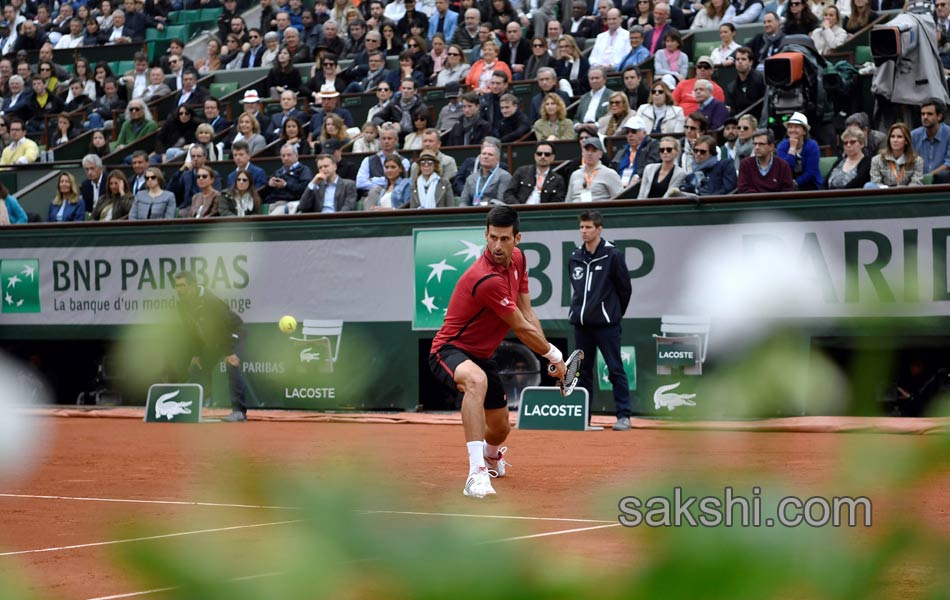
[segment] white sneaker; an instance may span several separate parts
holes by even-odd
[[[506,468],[509,464],[503,459],[509,447],[505,446],[500,448],[496,457],[485,457],[485,463],[491,477],[504,477],[506,473]]]
[[[480,467],[475,472],[470,474],[463,490],[463,495],[476,498],[483,498],[489,495],[495,495],[495,491],[492,486],[491,482],[491,478],[486,467]]]

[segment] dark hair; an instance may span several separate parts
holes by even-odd
[[[507,205],[496,205],[488,212],[487,219],[486,230],[492,226],[504,228],[507,227],[512,227],[515,235],[519,233],[520,220],[518,214],[514,209]]]
[[[491,77],[498,77],[502,79],[506,83],[508,83],[510,79],[508,75],[505,71],[501,70],[494,70],[491,75]]]
[[[932,106],[935,108],[935,112],[939,115],[945,114],[945,105],[939,100],[935,98],[929,98],[921,104],[921,109],[928,106]]]
[[[736,32],[736,28],[734,24],[731,22],[723,22],[725,23],[720,23],[719,28],[724,27],[724,26],[728,28],[734,33]]]
[[[716,142],[713,136],[707,135],[702,135],[693,143],[693,147],[701,143],[707,144],[709,148],[711,155],[715,155],[718,149]]]
[[[211,96],[209,96],[205,98],[204,103],[211,101],[215,104],[219,111],[221,107],[218,98]]]
[[[461,100],[468,103],[478,105],[480,104],[480,100],[478,94],[474,92],[467,92],[461,96]]]
[[[535,149],[536,153],[542,146],[546,146],[550,147],[552,152],[552,156],[555,155],[555,150],[554,146],[551,142],[546,140],[542,140],[537,143]]]
[[[197,279],[194,273],[190,271],[179,271],[174,274],[174,280],[184,280],[187,284],[192,285],[197,285]]]
[[[752,135],[753,140],[757,137],[761,137],[763,136],[767,137],[767,142],[771,145],[775,145],[775,137],[774,132],[770,129],[765,128],[761,128],[755,130]]]
[[[579,223],[588,222],[592,222],[595,227],[603,227],[603,218],[600,212],[596,210],[586,210],[579,215]]]
[[[247,142],[243,140],[240,140],[233,142],[231,148],[232,156],[235,151],[239,151],[250,152],[249,146]]]
[[[701,131],[702,132],[708,131],[710,123],[708,117],[703,113],[699,111],[695,111],[687,116],[687,119],[690,119],[698,123]]]
[[[135,150],[131,155],[131,159],[140,158],[148,158],[148,154],[146,151],[142,150]]]
[[[742,54],[746,56],[748,59],[753,60],[753,53],[752,49],[746,46],[742,46],[735,50],[734,55]]]

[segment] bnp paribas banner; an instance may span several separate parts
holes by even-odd
[[[418,229],[408,235],[278,241],[140,245],[0,248],[0,325],[116,325],[154,322],[175,303],[173,274],[181,269],[196,272],[200,283],[224,298],[247,323],[275,323],[285,313],[308,319],[330,319],[352,323],[410,323],[415,330],[437,330],[457,279],[484,251],[484,227]],[[634,290],[626,318],[651,318],[692,310],[715,288],[696,287],[695,263],[714,247],[724,249],[724,256],[755,257],[780,246],[793,256],[811,302],[789,303],[781,308],[789,318],[892,315],[913,316],[945,315],[950,294],[947,266],[950,216],[915,219],[814,221],[788,227],[779,220],[737,224],[605,229],[604,236],[624,250]],[[533,305],[542,320],[566,320],[571,295],[566,263],[579,238],[576,229],[524,231],[520,246],[527,256]]]

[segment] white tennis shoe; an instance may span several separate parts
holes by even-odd
[[[492,486],[488,469],[484,467],[480,467],[474,472],[469,475],[463,490],[463,495],[476,498],[483,498],[489,495],[495,495],[495,491]]]
[[[508,449],[506,446],[500,448],[496,457],[485,457],[485,463],[491,477],[504,477],[506,473],[506,468],[508,465],[504,457]]]

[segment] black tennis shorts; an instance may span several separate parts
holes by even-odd
[[[471,356],[462,350],[451,345],[443,345],[437,353],[430,354],[429,361],[430,368],[436,379],[453,390],[458,391],[458,387],[454,379],[454,373],[458,366],[467,360],[471,360],[485,372],[488,383],[484,406],[487,409],[507,408],[508,404],[503,384],[494,361],[481,359]]]

